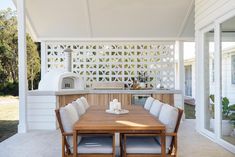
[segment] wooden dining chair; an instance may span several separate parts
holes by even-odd
[[[122,140],[121,145],[121,153],[123,157],[144,157],[142,156],[151,157],[160,157],[161,155],[161,147],[160,138],[158,134],[123,134],[121,140]],[[166,145],[168,145],[169,142],[169,146],[165,146],[167,149],[166,151],[167,157],[176,157],[177,155],[177,148],[178,150],[177,141],[177,134],[182,116],[183,114],[183,110],[176,108],[178,113],[176,117],[176,124],[173,132],[167,132],[167,125],[166,128],[166,134],[165,132],[166,140]],[[165,115],[166,117],[171,115]]]
[[[151,107],[153,102],[155,99],[152,97],[148,97],[145,103],[144,108],[149,111]]]
[[[78,142],[78,144],[77,148],[78,152],[77,156],[82,157],[115,157],[115,135],[113,134],[82,134],[82,136]],[[62,137],[62,157],[73,157],[73,142],[69,140],[73,139],[73,131],[67,132],[66,133],[62,120],[63,122],[62,117],[60,111],[61,108],[55,110],[56,115],[60,129]]]

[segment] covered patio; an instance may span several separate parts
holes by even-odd
[[[18,134],[0,144],[0,156],[7,156],[12,157],[21,155],[23,157],[35,155],[42,156],[61,156],[61,137],[59,133],[59,128],[54,110],[65,106],[78,98],[83,97],[87,100],[90,106],[96,106],[109,107],[110,102],[119,100],[122,107],[143,106],[147,98],[151,97],[171,106],[184,109],[185,76],[184,65],[184,42],[195,42],[196,61],[195,72],[195,88],[196,120],[188,120],[183,117],[178,134],[178,156],[182,157],[193,156],[218,157],[223,156],[230,157],[234,156],[235,150],[234,138],[235,134],[235,119],[230,118],[234,111],[226,110],[228,119],[224,119],[224,102],[220,98],[225,97],[229,99],[227,107],[235,103],[234,95],[235,73],[235,61],[232,52],[227,54],[232,58],[225,62],[221,55],[226,41],[235,46],[234,34],[235,30],[235,4],[233,0],[219,0],[215,2],[204,0],[179,0],[176,4],[169,0],[155,0],[143,1],[139,0],[119,1],[111,1],[73,0],[69,1],[61,0],[52,0],[48,1],[42,0],[13,0],[17,8],[18,22],[19,66],[19,119]],[[26,33],[30,34],[34,40],[41,43],[41,81],[37,90],[28,91],[27,76]],[[229,130],[224,134],[225,127],[224,120],[228,120]],[[224,70],[229,72],[228,76],[223,75]],[[118,155],[120,146],[116,144]],[[115,134],[116,139],[120,137]]]
[[[61,156],[61,137],[58,129],[57,131],[31,131],[25,134],[19,134],[15,135],[9,139],[1,143],[0,144],[0,149],[1,155],[7,157],[11,157],[15,156],[20,157],[30,157],[33,153],[35,157],[41,157],[43,156],[48,157]],[[222,148],[222,147],[201,135],[194,129],[195,124],[195,120],[185,120],[182,124],[179,133],[179,151],[178,156],[181,157],[207,157],[211,156],[216,157],[234,157],[234,154]]]

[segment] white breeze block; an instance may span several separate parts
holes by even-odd
[[[86,111],[90,106],[86,98],[84,97],[82,97],[80,98],[85,107]]]
[[[154,100],[150,109],[150,113],[156,117],[157,118],[158,118],[163,104],[159,101],[158,100]]]
[[[144,107],[146,110],[150,110],[152,104],[155,99],[151,97],[148,97],[145,103]]]
[[[166,132],[169,133],[173,133],[175,129],[178,117],[178,109],[174,107],[167,104],[163,104],[162,107],[159,117],[159,119],[166,127]],[[166,139],[166,148],[169,148],[172,140],[172,137],[171,136],[167,136]],[[159,137],[155,138],[161,143]]]
[[[81,116],[84,114],[85,114],[86,110],[84,105],[80,98],[75,101],[77,103],[76,108],[80,117]]]
[[[79,119],[78,115],[76,110],[72,104],[69,104],[64,107],[61,107],[60,110],[60,114],[63,127],[65,132],[69,133],[73,132],[73,126]],[[68,142],[71,147],[73,144],[73,138],[74,137],[70,136],[66,139],[68,139]],[[78,136],[78,143],[80,142],[81,138],[82,137]]]

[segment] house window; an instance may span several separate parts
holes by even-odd
[[[211,62],[211,69],[212,67],[211,72],[212,77],[211,78],[212,80],[210,81],[214,82],[215,80],[215,66],[214,59],[212,59]]]
[[[234,84],[235,84],[235,55],[232,55],[231,58],[231,83]]]

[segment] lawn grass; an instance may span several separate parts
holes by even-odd
[[[195,106],[194,105],[184,104],[185,116],[186,119],[195,119],[196,118],[195,115]]]
[[[17,133],[17,128],[19,116],[18,99],[17,97],[9,96],[1,96],[0,99],[0,142],[8,138],[16,133]]]

